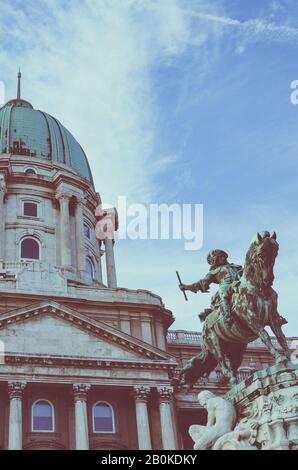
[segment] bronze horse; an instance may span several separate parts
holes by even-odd
[[[243,273],[239,285],[233,294],[231,300],[231,308],[233,323],[229,327],[219,309],[216,305],[214,310],[206,317],[202,333],[202,349],[200,353],[188,361],[181,371],[179,381],[191,388],[200,377],[208,375],[219,365],[223,375],[227,377],[231,384],[235,384],[237,371],[242,361],[244,351],[248,343],[260,338],[274,357],[277,363],[289,359],[291,352],[288,347],[286,339],[281,327],[287,321],[277,312],[277,294],[272,287],[274,278],[273,269],[279,246],[276,240],[275,231],[272,236],[266,231],[258,234],[252,242],[247,253]],[[283,354],[273,345],[269,335],[264,327],[269,326],[275,335],[281,347]]]

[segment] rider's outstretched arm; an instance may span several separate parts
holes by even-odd
[[[204,278],[195,283],[190,285],[190,289],[188,289],[194,291],[192,292],[197,292],[199,291],[204,292],[208,292],[210,285],[214,282],[215,282],[213,273],[209,272]]]

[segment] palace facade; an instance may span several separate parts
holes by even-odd
[[[205,423],[205,411],[197,406],[196,393],[206,388],[222,393],[228,390],[219,373],[213,373],[207,382],[202,380],[191,393],[173,388],[173,381],[177,368],[200,349],[200,334],[170,330],[175,319],[160,297],[146,290],[131,290],[118,287],[114,255],[114,241],[107,239],[100,244],[95,236],[95,209],[102,201],[96,191],[86,155],[72,135],[57,119],[42,111],[35,110],[31,104],[21,98],[19,77],[18,96],[0,108],[0,424],[0,449],[191,449],[192,443],[187,432],[189,425]],[[259,342],[250,344],[239,376],[244,379],[254,370],[268,366],[273,360]]]

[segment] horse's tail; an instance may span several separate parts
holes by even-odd
[[[204,376],[208,377],[211,372],[216,368],[217,362],[211,352],[204,348],[199,354],[188,361],[181,371],[180,376],[183,376],[183,380],[184,384],[188,386],[189,389],[192,388],[198,379]]]

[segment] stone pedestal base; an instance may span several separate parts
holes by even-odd
[[[298,366],[288,362],[273,366],[267,369],[256,372],[246,380],[235,386],[223,397],[233,404],[237,412],[237,420],[234,430],[223,436],[215,443],[213,450],[283,450],[298,449]]]

